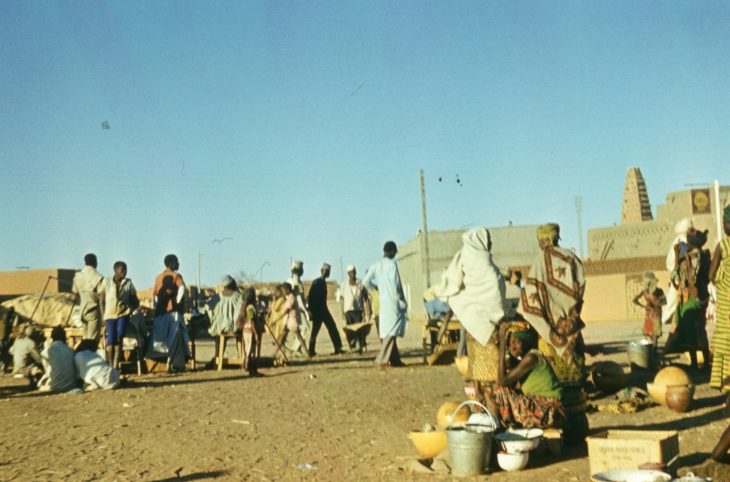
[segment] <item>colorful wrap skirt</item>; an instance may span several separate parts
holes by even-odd
[[[533,395],[526,395],[518,390],[491,384],[482,386],[482,390],[485,400],[491,401],[497,409],[500,422],[505,427],[518,424],[526,428],[545,428],[562,427],[566,418],[564,406],[561,401],[555,398]]]

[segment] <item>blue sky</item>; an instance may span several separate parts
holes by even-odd
[[[291,257],[305,260],[305,279],[314,276],[321,261],[331,261],[339,278],[339,259],[363,267],[379,258],[384,240],[408,241],[421,226],[418,168],[425,169],[430,229],[560,221],[565,245],[578,246],[574,198],[582,196],[584,229],[618,223],[626,168],[638,164],[644,173],[653,205],[690,182],[730,181],[721,166],[730,151],[726,128],[730,123],[730,28],[730,5],[722,2],[243,2],[239,1],[69,2],[4,1],[0,24],[0,200],[3,215],[0,268],[80,267],[84,252],[97,252],[104,275],[118,258],[126,260],[137,286],[149,286],[168,252],[178,253],[185,277],[195,280],[198,252],[202,253],[203,282],[214,283],[225,273],[257,273],[264,262],[263,279],[285,279]],[[217,245],[213,238],[234,238]]]

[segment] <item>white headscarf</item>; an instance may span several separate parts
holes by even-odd
[[[505,296],[505,283],[498,268],[494,263],[489,249],[490,237],[489,231],[483,227],[478,227],[465,232],[462,237],[463,247],[457,252],[449,266],[442,276],[442,281],[437,293],[439,298],[445,299],[456,316],[465,328],[482,345],[487,343],[497,322],[504,316]]]

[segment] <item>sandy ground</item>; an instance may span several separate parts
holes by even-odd
[[[234,368],[220,372],[200,371],[178,375],[148,375],[133,378],[120,390],[79,394],[43,395],[28,390],[10,375],[0,375],[0,434],[0,480],[202,480],[212,478],[227,480],[450,480],[451,476],[413,474],[404,469],[417,455],[407,436],[409,431],[435,421],[437,409],[444,401],[462,399],[462,380],[454,366],[423,367],[420,356],[420,326],[412,324],[404,343],[408,367],[383,371],[373,369],[370,363],[379,342],[372,336],[368,355],[323,356],[310,363],[299,361],[288,367],[263,369],[266,378],[246,379]],[[726,425],[721,396],[704,385],[698,388],[696,408],[688,414],[677,414],[657,406],[635,414],[617,415],[598,413],[589,415],[592,433],[610,427],[680,430],[681,466],[702,461]],[[480,479],[520,481],[589,481],[587,453],[584,448],[570,448],[560,457],[533,458],[525,471],[514,473],[495,472]],[[585,333],[589,344],[603,343],[603,352],[593,359],[611,358],[625,363],[620,342],[629,337],[635,325],[623,323],[590,324]],[[332,348],[323,329],[317,351],[328,354]],[[210,346],[199,349],[203,355],[210,354]]]

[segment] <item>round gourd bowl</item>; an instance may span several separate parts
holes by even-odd
[[[671,476],[663,472],[651,470],[625,469],[627,470],[612,470],[591,475],[591,481],[596,482],[666,482],[672,480]]]
[[[505,452],[512,453],[527,452],[537,448],[544,433],[542,429],[511,429],[506,432],[499,434],[495,437]]]
[[[468,407],[462,407],[455,415],[454,412],[461,403],[457,401],[450,401],[442,404],[437,413],[437,423],[439,428],[443,430],[444,429],[451,425],[462,425],[466,423],[470,415],[470,411]]]
[[[500,450],[497,455],[497,459],[499,467],[506,471],[517,471],[525,468],[529,460],[529,452],[515,453],[508,453]]]
[[[455,357],[455,364],[457,369],[462,376],[465,377],[467,376],[468,368],[468,357],[466,356],[457,356],[459,357]]]
[[[447,437],[445,431],[441,430],[431,431],[432,432],[414,431],[410,432],[409,437],[422,459],[431,459],[439,455],[447,446]]]
[[[662,385],[658,385],[654,383],[647,383],[647,390],[651,397],[658,403],[666,407],[666,393],[667,387]]]
[[[689,385],[692,383],[690,378],[686,372],[681,368],[674,366],[669,366],[660,370],[655,377],[654,384],[662,386],[674,386]]]

